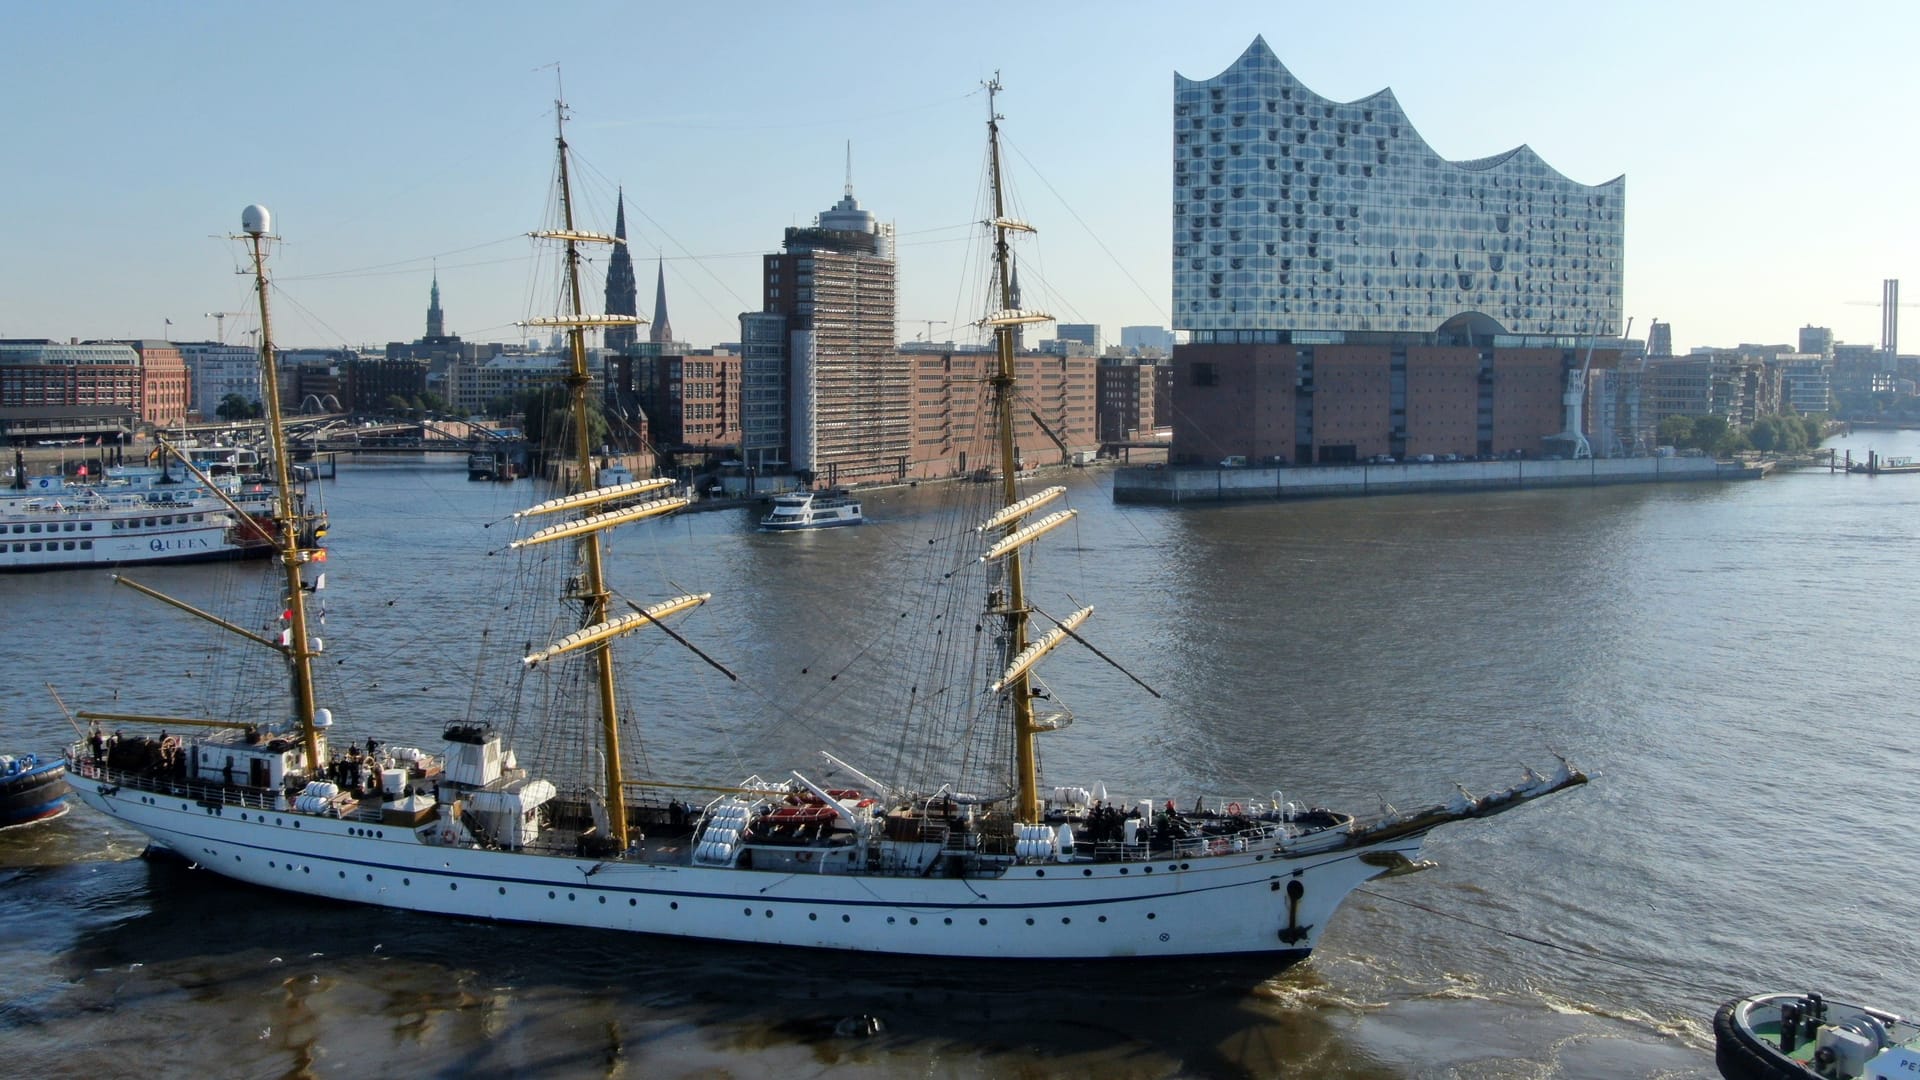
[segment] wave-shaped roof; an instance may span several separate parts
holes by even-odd
[[[1176,72],[1176,88],[1208,85],[1231,80],[1234,75],[1246,72],[1268,72],[1282,85],[1292,88],[1308,103],[1320,106],[1364,106],[1376,110],[1387,123],[1399,125],[1401,133],[1394,138],[1395,149],[1402,153],[1418,153],[1463,171],[1476,172],[1496,172],[1504,168],[1517,172],[1536,165],[1547,170],[1554,177],[1582,187],[1598,190],[1623,184],[1624,175],[1594,186],[1573,179],[1551,166],[1525,143],[1501,153],[1467,160],[1448,159],[1433,149],[1412,123],[1389,87],[1350,102],[1343,102],[1325,97],[1304,84],[1286,68],[1261,35],[1257,35],[1243,54],[1219,74],[1208,79],[1190,79]]]

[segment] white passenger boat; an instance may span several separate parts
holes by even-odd
[[[1272,789],[1204,801],[1154,788],[1110,795],[1102,783],[1043,783],[1037,741],[1067,727],[1072,715],[1036,672],[1046,654],[1081,637],[1092,609],[1047,617],[1057,598],[1030,575],[1026,549],[1075,517],[1062,486],[1023,493],[1015,466],[1015,327],[1047,317],[1013,308],[1010,233],[1029,230],[1002,208],[995,81],[987,89],[995,312],[986,317],[996,350],[981,438],[1002,465],[999,485],[945,485],[962,502],[928,551],[928,587],[900,600],[897,620],[861,734],[890,744],[864,751],[886,766],[862,769],[830,754],[813,774],[686,776],[702,756],[636,746],[643,725],[692,696],[662,692],[708,667],[740,677],[668,624],[702,608],[709,593],[619,595],[606,569],[605,532],[686,507],[666,478],[561,493],[514,515],[515,539],[488,544],[518,564],[488,572],[483,588],[513,582],[514,599],[483,605],[509,631],[480,636],[513,650],[509,662],[479,668],[471,712],[446,724],[436,749],[336,736],[330,708],[339,668],[322,662],[308,601],[315,551],[278,529],[274,635],[196,611],[207,622],[284,662],[284,706],[241,693],[219,715],[188,717],[82,711],[79,717],[115,727],[164,729],[161,737],[125,735],[101,758],[79,743],[69,754],[78,799],[209,872],[304,895],[430,913],[726,941],[906,955],[1027,960],[1252,956],[1275,967],[1310,953],[1346,895],[1367,880],[1415,868],[1425,834],[1451,821],[1490,817],[1587,780],[1570,765],[1493,793],[1369,819],[1288,802]],[[640,321],[581,312],[580,247],[616,240],[575,224],[562,105],[556,223],[540,234],[563,248],[561,315],[527,323],[567,331],[571,476],[593,478],[586,329]],[[265,266],[267,212],[252,206],[242,215],[258,283],[264,385],[277,384]],[[629,685],[615,654],[654,631],[649,684]],[[285,445],[278,405],[268,403],[273,441]],[[714,718],[715,738],[734,738],[733,718]],[[623,576],[662,559],[622,559]]]
[[[818,529],[863,524],[861,501],[843,490],[834,489],[822,491],[802,491],[783,494],[774,497],[772,511],[761,520],[760,528],[771,531],[784,531]]]

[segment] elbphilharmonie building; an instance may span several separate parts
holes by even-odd
[[[1173,319],[1194,344],[1271,343],[1331,334],[1434,333],[1459,316],[1479,316],[1478,325],[1509,336],[1618,334],[1621,322],[1624,177],[1591,186],[1557,173],[1525,145],[1479,160],[1447,161],[1425,142],[1388,89],[1353,102],[1333,102],[1302,85],[1258,37],[1230,67],[1210,79],[1174,78]]]

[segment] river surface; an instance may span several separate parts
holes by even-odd
[[[1920,1008],[1920,973],[1907,955],[1920,935],[1920,847],[1910,841],[1920,757],[1912,678],[1920,618],[1920,476],[1865,478],[1804,471],[1751,482],[1181,508],[1114,507],[1102,469],[1071,474],[1078,544],[1050,545],[1034,572],[1063,575],[1098,613],[1083,633],[1161,694],[1152,698],[1096,659],[1063,650],[1048,677],[1080,721],[1045,743],[1049,783],[1107,783],[1117,792],[1263,792],[1364,813],[1507,785],[1560,750],[1596,775],[1594,784],[1496,819],[1443,828],[1426,845],[1434,869],[1369,885],[1341,909],[1312,960],[1281,972],[877,960],[442,919],[323,903],[237,885],[176,862],[142,859],[143,840],[80,806],[56,821],[0,834],[0,1047],[56,1075],[411,1076],[892,1076],[1670,1077],[1712,1077],[1711,1010],[1736,992],[1813,989],[1902,1011]],[[870,497],[866,528],[765,536],[745,510],[692,514],[627,531],[614,576],[665,560],[675,580],[716,600],[679,628],[742,675],[733,685],[694,661],[661,678],[645,752],[662,775],[736,776],[808,765],[816,748],[875,747],[882,736],[839,683],[868,677],[860,660],[888,628],[892,569],[922,544],[932,492],[922,487]],[[467,714],[483,616],[502,590],[499,520],[528,499],[528,485],[470,484],[454,462],[344,466],[325,494],[333,522],[324,632],[343,731],[365,719],[429,745],[443,721]],[[221,677],[185,619],[89,571],[0,577],[0,749],[52,751],[73,736],[45,684],[74,709],[186,711]],[[238,597],[225,566],[140,568],[139,580],[212,606]],[[1844,449],[1920,456],[1920,432],[1868,432],[1835,441]],[[882,1022],[877,1036],[836,1037],[835,1021],[866,1013]]]

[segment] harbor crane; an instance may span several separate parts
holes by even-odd
[[[216,311],[204,313],[203,317],[208,317],[216,319],[216,338],[219,344],[224,344],[224,321],[227,316],[241,317],[247,314],[243,312]]]
[[[1567,444],[1568,450],[1567,457],[1571,459],[1589,459],[1593,457],[1591,445],[1584,432],[1583,416],[1588,377],[1597,340],[1596,333],[1590,335],[1589,346],[1582,364],[1577,370],[1569,369],[1568,382],[1562,398],[1565,409],[1564,430],[1560,435],[1552,437],[1552,441]],[[1622,339],[1630,336],[1634,318],[1629,317]]]

